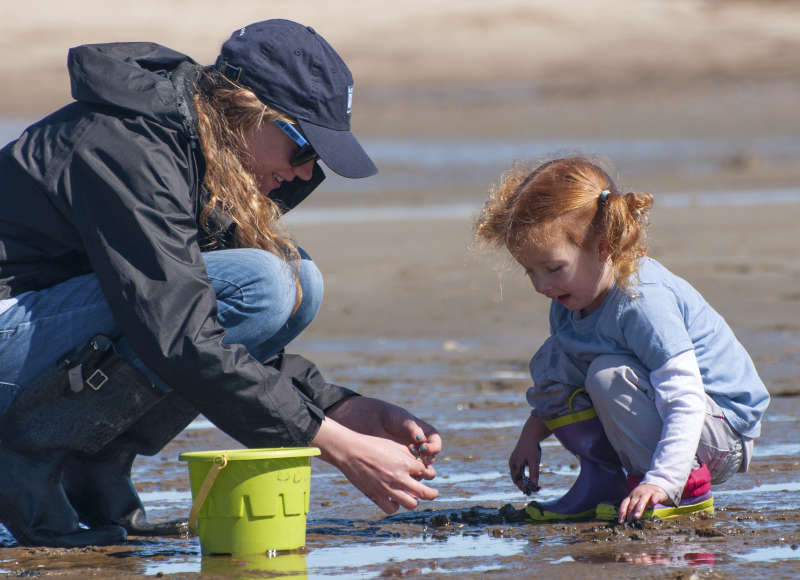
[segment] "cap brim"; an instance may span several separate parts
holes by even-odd
[[[327,167],[339,175],[349,178],[362,178],[376,174],[378,169],[351,132],[334,130],[319,126],[303,120],[297,120],[298,124],[306,137]]]

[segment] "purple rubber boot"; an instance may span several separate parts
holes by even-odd
[[[568,492],[559,499],[551,502],[530,502],[525,509],[528,520],[534,522],[590,519],[595,517],[597,505],[603,503],[619,503],[628,493],[627,479],[622,469],[618,456],[608,440],[594,409],[590,408],[583,411],[575,412],[545,421],[546,425],[566,448],[580,459],[580,473]]]

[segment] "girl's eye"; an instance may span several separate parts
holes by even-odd
[[[547,271],[550,273],[555,273],[562,269],[562,266],[560,265],[557,266],[549,267],[548,266]]]

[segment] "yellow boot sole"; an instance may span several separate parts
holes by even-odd
[[[694,513],[702,512],[706,512],[710,515],[714,515],[713,497],[704,501],[694,504],[679,506],[659,508],[658,509],[650,508],[644,511],[640,519],[649,519],[658,518],[662,520],[666,520]],[[617,507],[611,504],[598,504],[596,511],[596,518],[600,520],[609,521],[616,521],[618,518],[618,511]]]
[[[535,523],[561,521],[578,521],[591,519],[595,517],[595,508],[590,509],[582,512],[570,514],[559,513],[541,509],[534,502],[530,502],[525,509],[528,522]]]

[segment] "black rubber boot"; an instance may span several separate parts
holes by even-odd
[[[63,486],[66,461],[72,454],[95,454],[117,439],[165,397],[146,377],[118,354],[111,339],[103,335],[96,335],[67,354],[24,389],[0,419],[0,520],[21,544],[66,547],[116,544],[125,542],[127,530],[111,521],[86,521],[77,514]],[[80,522],[92,524],[90,529],[80,526]]]
[[[144,506],[131,479],[131,469],[136,455],[153,455],[157,453],[186,427],[199,413],[194,407],[173,392],[168,395],[129,429],[96,454],[73,453],[68,456],[64,472],[64,487],[71,503],[77,511],[82,522],[92,526],[114,524],[122,526],[132,535],[161,536],[183,535],[188,533],[188,523],[185,519],[153,524],[148,521]]]
[[[75,547],[121,544],[126,541],[126,530],[116,525],[101,526],[86,529],[79,526],[79,518],[67,498],[61,483],[62,468],[66,451],[56,451],[41,453],[22,453],[0,446],[0,520],[20,544],[28,546]]]

